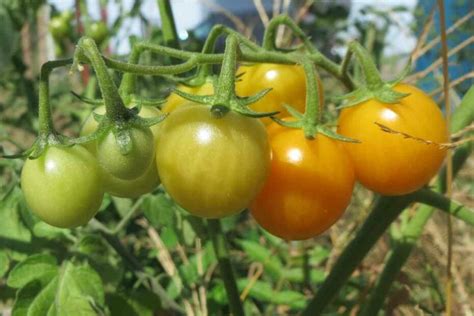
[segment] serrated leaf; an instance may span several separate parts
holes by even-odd
[[[67,262],[64,267],[60,275],[55,302],[57,315],[62,316],[74,315],[81,316],[97,315],[94,305],[103,306],[105,301],[103,285],[100,276],[92,268],[87,265],[75,266],[71,262]]]
[[[77,246],[78,251],[86,255],[93,255],[104,256],[107,254],[108,250],[101,237],[96,235],[86,235],[80,240]]]
[[[173,201],[163,194],[155,195],[151,195],[147,196],[142,203],[142,208],[145,216],[153,227],[157,228],[166,227],[170,227],[174,225],[175,218],[175,214],[174,205]]]
[[[0,250],[0,278],[2,278],[8,270],[9,268],[10,261],[8,256],[4,251]]]
[[[8,240],[14,241],[31,242],[31,233],[23,223],[21,219],[20,212],[20,203],[22,199],[22,194],[20,188],[14,188],[0,203],[0,248],[9,247],[1,241],[3,236]]]
[[[279,259],[279,258],[272,253],[271,250],[263,246],[256,242],[247,240],[238,240],[237,242],[242,248],[244,252],[248,257],[248,260],[252,262],[256,261],[262,263],[264,267],[266,273],[268,273],[273,279],[278,280],[282,276],[283,270],[283,263]]]
[[[14,288],[21,288],[33,281],[38,281],[42,284],[46,284],[58,274],[58,268],[56,258],[50,255],[44,254],[39,254],[30,256],[15,266],[9,274],[7,281],[7,286]]]

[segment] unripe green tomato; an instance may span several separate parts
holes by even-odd
[[[95,41],[97,45],[101,45],[108,36],[109,35],[109,31],[107,25],[102,21],[98,21],[96,22],[92,22],[86,29],[86,35],[90,37]]]
[[[219,218],[235,214],[248,207],[261,189],[266,179],[270,163],[270,149],[264,125],[257,119],[246,117],[231,111],[219,119],[211,114],[209,107],[203,105],[189,104],[178,107],[160,124],[161,132],[158,136],[157,145],[156,161],[162,182],[169,195],[180,205],[194,215],[209,218]]]
[[[103,170],[101,172],[104,189],[109,194],[119,197],[130,198],[134,198],[152,191],[160,184],[159,176],[157,171],[155,162],[153,161],[144,175],[132,180],[124,180],[113,176]],[[81,130],[81,136],[85,136],[94,132],[97,128],[98,124],[91,113],[84,123]],[[156,108],[149,106],[142,106],[138,116],[145,118],[152,118],[160,116],[161,112]],[[97,145],[96,140],[85,144],[88,150],[95,155],[97,151]],[[156,139],[159,129],[159,123],[150,127],[154,137]],[[93,112],[101,115],[105,114],[105,106],[98,106]]]
[[[97,212],[101,204],[103,196],[103,190],[100,175],[100,169],[94,156],[79,144],[72,147],[61,147],[51,146],[38,158],[33,160],[27,159],[21,172],[21,185],[27,204],[34,213],[45,222],[56,227],[71,228],[86,224]]]
[[[59,41],[69,36],[72,29],[71,25],[70,20],[69,20],[62,16],[54,16],[50,21],[49,25],[49,29],[52,35],[55,40]]]

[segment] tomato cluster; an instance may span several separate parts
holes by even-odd
[[[387,195],[399,195],[415,191],[427,183],[440,167],[445,154],[443,149],[382,131],[374,122],[405,133],[437,143],[447,142],[448,136],[442,113],[431,99],[415,87],[401,84],[393,88],[397,91],[410,94],[398,103],[386,104],[372,99],[342,111],[338,123],[338,134],[361,141],[358,143],[344,143],[318,133],[314,139],[307,139],[302,130],[283,126],[269,120],[250,118],[231,111],[222,116],[214,115],[209,106],[192,103],[172,93],[162,109],[170,114],[163,122],[150,128],[134,128],[129,131],[132,147],[125,156],[121,151],[112,132],[83,146],[50,147],[39,159],[26,161],[22,175],[22,185],[28,204],[37,215],[50,224],[63,227],[73,227],[86,223],[98,210],[104,191],[114,196],[134,198],[154,190],[161,181],[168,194],[181,206],[194,215],[207,218],[218,218],[235,214],[248,207],[258,224],[271,233],[287,240],[307,239],[322,233],[339,219],[350,202],[354,185],[357,180],[373,191]],[[279,118],[291,120],[282,104],[289,104],[299,111],[304,112],[306,97],[306,85],[304,72],[300,66],[265,64],[239,67],[236,93],[240,96],[249,96],[265,88],[272,88],[271,92],[251,106],[253,110],[267,112],[280,111]],[[213,84],[207,83],[200,87],[179,86],[179,90],[200,95],[213,94]],[[81,136],[90,135],[99,126],[92,114],[82,126]],[[142,106],[138,115],[145,118],[157,117],[162,113],[155,108]],[[95,109],[96,116],[105,113],[105,107]],[[319,82],[320,101],[323,101],[322,88]]]

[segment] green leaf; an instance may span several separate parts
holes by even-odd
[[[7,255],[3,250],[0,250],[0,278],[2,278],[7,272],[10,265],[10,260]]]
[[[15,266],[9,274],[7,281],[7,286],[14,288],[21,288],[33,281],[38,281],[42,284],[46,284],[57,275],[58,271],[57,261],[53,256],[45,254],[39,254],[30,256]]]
[[[257,242],[245,240],[237,240],[237,244],[241,246],[244,252],[248,256],[248,260],[252,262],[256,261],[262,263],[264,267],[266,273],[268,273],[272,278],[276,280],[280,279],[282,275],[283,265],[279,258],[272,253],[270,249],[261,245]]]
[[[147,196],[142,203],[142,207],[144,212],[145,217],[149,220],[150,224],[157,229],[163,227],[170,227],[174,225],[175,217],[175,213],[174,204],[172,200],[168,198],[165,194],[160,194],[155,196],[151,195]]]
[[[85,254],[86,255],[98,255],[99,257],[107,255],[108,251],[108,249],[104,243],[102,238],[100,236],[96,235],[87,235],[83,237],[80,240],[77,245],[77,250],[81,253]]]
[[[160,300],[155,294],[147,290],[142,289],[127,293],[111,293],[106,296],[106,301],[110,311],[110,314],[114,316],[152,316],[161,309]]]
[[[22,198],[22,194],[20,188],[14,188],[0,203],[0,248],[8,248],[17,241],[30,243],[31,239],[31,233],[25,226],[21,219],[20,213],[20,209]]]
[[[103,285],[99,275],[87,265],[74,266],[71,262],[67,262],[64,267],[60,276],[57,289],[55,301],[55,305],[58,316],[62,316],[75,315],[80,316],[97,315],[96,310],[96,306],[103,306],[105,301]]]
[[[56,239],[63,237],[69,233],[69,230],[52,226],[42,221],[41,221],[34,224],[33,229],[33,233],[36,237],[43,238],[51,240]]]
[[[44,287],[34,299],[28,309],[27,316],[40,316],[47,315],[53,303],[55,298],[56,290],[58,283],[58,277],[56,277],[45,287]]]
[[[12,311],[12,316],[27,316],[29,308],[37,295],[41,291],[42,287],[41,283],[37,281],[32,282],[23,287],[17,292],[14,305]]]

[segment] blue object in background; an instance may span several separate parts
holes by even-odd
[[[474,43],[471,43],[460,51],[449,58],[449,70],[450,82],[470,72],[474,71]],[[444,0],[445,4],[446,26],[447,29],[455,23],[459,19],[474,11],[474,0]],[[447,36],[448,48],[452,49],[470,37],[474,35],[474,17],[471,16],[468,21]],[[427,18],[433,7],[437,5],[437,2],[432,0],[419,0],[415,14],[417,21],[417,35],[422,32],[423,25]],[[441,45],[438,44],[417,60],[415,70],[416,72],[421,71],[427,68],[441,56]],[[422,89],[426,91],[432,91],[440,86],[439,79],[435,79],[436,71],[434,71],[418,82]],[[434,19],[434,28],[430,30],[427,42],[435,38],[440,35],[439,13],[437,8]],[[457,91],[464,93],[474,82],[472,78],[455,87]],[[443,68],[437,68],[440,74]]]

